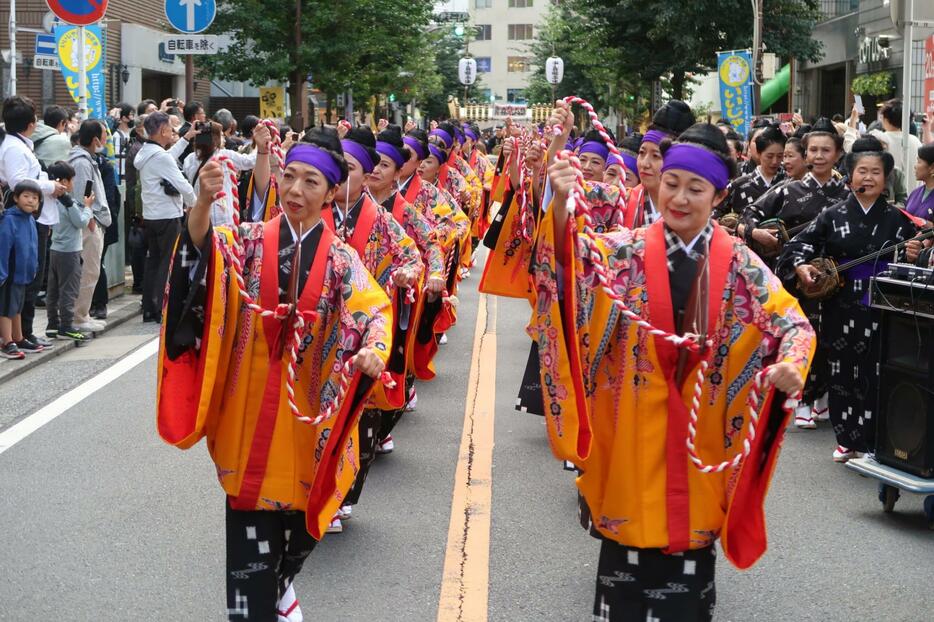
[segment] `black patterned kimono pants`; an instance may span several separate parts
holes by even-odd
[[[625,546],[604,538],[601,547],[592,622],[709,622],[712,618],[716,597],[714,578],[716,555],[714,546],[668,555],[657,549],[642,549]]]
[[[226,506],[227,574],[226,580],[227,590],[228,621],[277,622],[277,603],[301,569],[305,560],[317,544],[306,530],[304,512],[291,510],[269,511],[243,511],[230,509],[229,501]]]

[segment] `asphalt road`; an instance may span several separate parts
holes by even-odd
[[[224,620],[224,500],[203,444],[184,453],[161,443],[154,430],[154,358],[149,358],[0,454],[0,620],[139,621]],[[741,574],[719,560],[717,622],[759,620],[930,622],[934,617],[934,533],[926,528],[920,496],[903,496],[894,515],[883,515],[872,483],[831,462],[832,433],[826,426],[816,431],[790,431],[768,502],[770,550],[756,568]],[[345,533],[327,537],[312,554],[296,584],[307,621],[432,621],[437,615],[476,320],[478,268],[462,287],[459,323],[439,355],[439,376],[434,382],[420,385],[418,410],[405,416],[394,433],[396,452],[379,458]],[[492,511],[490,516],[489,619],[497,621],[589,621],[599,544],[577,526],[573,476],[549,455],[542,419],[514,411],[515,396],[528,354],[527,303],[500,299],[493,304],[497,338],[496,365]],[[82,349],[65,354],[0,386],[0,433],[116,362],[154,336],[154,327],[133,321]]]

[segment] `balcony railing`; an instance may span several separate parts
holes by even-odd
[[[824,21],[852,13],[859,10],[859,0],[820,0],[819,7]]]

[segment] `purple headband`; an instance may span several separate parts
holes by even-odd
[[[285,164],[287,166],[292,162],[301,162],[311,166],[321,172],[321,173],[331,185],[337,185],[341,182],[342,175],[340,167],[334,157],[322,149],[310,143],[298,143],[291,147],[286,155]]]
[[[460,128],[455,127],[455,137],[458,143],[462,145],[465,143],[465,136],[463,132]]]
[[[405,136],[403,139],[404,143],[412,149],[420,161],[428,157],[429,154],[422,143],[413,137]]]
[[[670,136],[662,131],[653,129],[646,132],[647,133],[643,136],[642,143],[648,142],[656,144],[660,144],[664,140]]]
[[[352,156],[359,162],[365,174],[370,174],[376,166],[372,159],[371,155],[363,145],[352,140],[344,139],[341,142],[345,154]]]
[[[607,156],[606,162],[606,169],[614,165],[625,166],[625,163],[621,156],[612,153]]]
[[[453,144],[454,139],[447,131],[437,128],[430,132],[429,136],[437,136],[441,138],[446,148],[450,148]]]
[[[470,138],[475,141],[479,140],[479,138],[475,132],[470,128],[465,128],[464,130],[464,134]]]
[[[447,159],[446,153],[436,146],[436,145],[429,143],[429,149],[430,155],[434,156],[438,159],[439,163],[443,165]]]
[[[388,157],[400,168],[404,165],[407,159],[401,152],[399,149],[390,143],[382,141],[377,141],[376,146],[376,151],[379,153]]]
[[[607,160],[610,153],[609,149],[604,143],[595,141],[586,141],[580,147],[579,154],[588,153],[594,154],[600,156],[605,161]]]
[[[729,176],[728,167],[720,157],[712,152],[700,146],[687,143],[678,143],[671,146],[664,155],[664,162],[661,169],[662,173],[674,169],[682,170],[693,173],[703,178],[711,183],[717,191],[723,190],[729,184]]]
[[[621,154],[623,162],[630,173],[631,172],[638,180],[638,173],[637,158],[634,156],[624,152]]]
[[[565,146],[565,150],[576,151],[583,143],[583,139],[579,138],[575,139],[569,138]]]

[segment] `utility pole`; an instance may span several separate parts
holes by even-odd
[[[902,135],[901,148],[903,152],[903,161],[906,167],[913,166],[909,159],[909,145],[911,117],[912,89],[913,42],[914,30],[914,0],[904,0],[905,22],[904,27],[903,78],[902,121],[901,125]]]
[[[10,83],[11,95],[15,95],[17,91],[16,62],[16,4],[15,0],[10,0],[9,36],[10,40]]]
[[[296,0],[295,29],[294,28],[295,64],[292,79],[296,94],[295,106],[292,112],[292,127],[297,131],[301,131],[305,126],[304,118],[307,105],[305,94],[305,77],[299,62],[299,50],[301,49],[302,41],[301,23],[302,17],[302,0]]]
[[[78,48],[79,88],[78,117],[81,121],[88,119],[87,77],[87,71],[86,64],[87,60],[86,55],[85,26],[78,26]]]

